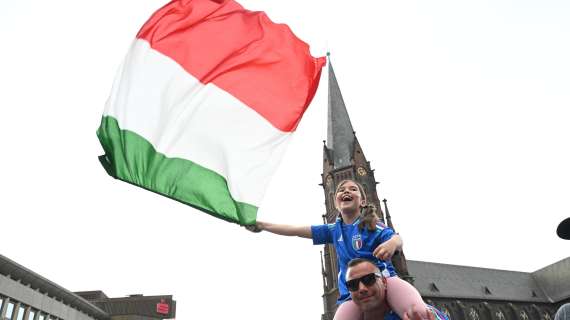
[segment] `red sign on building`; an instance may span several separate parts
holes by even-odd
[[[167,315],[169,312],[169,305],[166,303],[165,302],[163,298],[160,303],[157,303],[156,308],[156,312],[160,314]]]

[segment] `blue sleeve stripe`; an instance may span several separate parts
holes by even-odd
[[[376,230],[379,230],[380,232],[384,230],[386,228],[383,224],[377,223],[376,226]]]

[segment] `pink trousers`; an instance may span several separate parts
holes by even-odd
[[[426,306],[419,293],[413,286],[404,280],[396,276],[387,278],[387,301],[391,309],[395,312],[403,319],[404,317],[404,313],[408,311],[413,307],[413,310],[423,314],[425,319],[427,319]],[[362,313],[356,304],[351,300],[350,300],[339,305],[335,314],[334,320],[360,320],[364,319]]]

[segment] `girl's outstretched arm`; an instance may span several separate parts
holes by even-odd
[[[280,224],[276,224],[267,222],[257,221],[256,227],[260,230],[280,235],[289,236],[296,236],[304,238],[312,238],[311,226],[299,226]]]
[[[390,239],[382,243],[375,248],[372,254],[379,259],[386,261],[389,261],[397,250],[402,250],[403,243],[402,239],[399,234],[394,234]]]

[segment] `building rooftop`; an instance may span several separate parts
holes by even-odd
[[[109,314],[89,302],[80,296],[43,277],[40,275],[24,267],[2,255],[0,255],[0,274],[8,277],[41,292],[74,308],[98,319],[109,319]]]
[[[125,297],[109,298],[102,290],[72,292],[11,260],[0,254],[0,276],[0,293],[12,297],[19,294],[26,304],[39,304],[31,296],[38,292],[43,296],[47,296],[58,305],[62,304],[84,313],[92,318],[100,320],[107,320],[117,315],[140,316],[150,319],[170,319],[175,317],[176,302],[171,295],[147,296],[136,294]]]
[[[407,262],[410,275],[414,277],[414,284],[423,296],[432,297],[516,301],[552,303],[570,297],[570,257],[532,273],[463,266],[428,262],[409,260]]]

